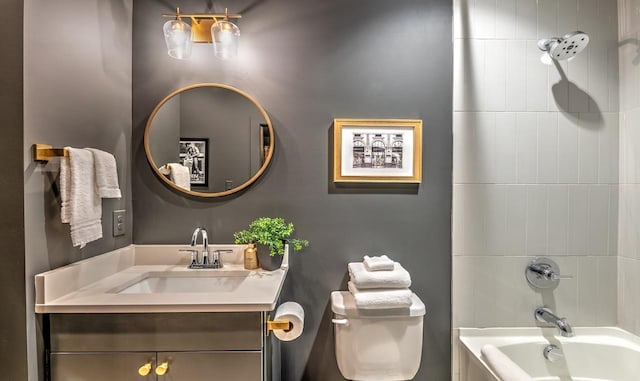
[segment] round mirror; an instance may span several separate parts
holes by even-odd
[[[190,195],[204,197],[220,197],[242,190],[257,180],[266,169],[272,157],[274,146],[274,132],[269,117],[261,105],[245,92],[226,85],[210,83],[190,85],[175,91],[163,99],[153,110],[145,127],[144,138],[145,151],[149,163],[158,177],[172,188]]]

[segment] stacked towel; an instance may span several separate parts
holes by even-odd
[[[411,284],[411,279],[409,273],[398,263],[391,260],[387,256],[377,257],[371,257],[365,256],[364,261],[360,262],[349,263],[348,268],[350,276],[350,281],[348,284],[349,291],[353,294],[356,306],[360,308],[367,309],[406,308],[411,306],[413,293],[409,288]]]
[[[402,308],[411,306],[412,302],[412,291],[408,289],[368,289],[365,291],[360,291],[351,281],[347,283],[349,291],[353,294],[355,302],[358,307],[372,309],[397,308]]]
[[[363,263],[365,267],[368,271],[388,271],[394,269],[394,262],[385,255],[369,257],[365,254]]]
[[[488,364],[492,371],[503,381],[530,381],[534,380],[506,355],[493,345],[487,344],[482,347],[481,352],[484,359]]]
[[[178,163],[169,163],[164,166],[160,167],[159,170],[162,174],[169,176],[171,181],[177,186],[190,191],[190,172],[189,168]]]
[[[348,263],[348,269],[350,274],[351,280],[357,288],[362,289],[385,288],[408,288],[411,284],[410,274],[397,262],[394,265],[394,269],[389,271],[368,271],[361,262]]]
[[[121,194],[118,183],[117,169],[113,155],[99,150],[91,149],[78,149],[70,147],[64,147],[70,157],[63,157],[61,161],[60,176],[61,210],[61,222],[70,224],[71,237],[73,246],[83,247],[90,242],[102,238],[101,211],[101,198],[120,198]]]

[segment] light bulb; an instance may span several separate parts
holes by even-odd
[[[179,19],[168,20],[164,25],[163,28],[168,55],[177,59],[186,59],[190,57],[191,53],[191,26]]]
[[[212,39],[215,55],[217,57],[226,60],[237,56],[240,34],[239,28],[234,24],[225,19],[226,20],[216,21],[211,28]]]

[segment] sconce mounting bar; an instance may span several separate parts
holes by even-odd
[[[163,13],[162,16],[168,18],[172,18],[181,17],[199,19],[215,19],[219,18],[221,19],[225,18],[234,19],[238,19],[242,18],[242,14],[237,14],[215,13],[211,14],[207,13]]]

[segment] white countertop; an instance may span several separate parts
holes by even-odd
[[[78,262],[44,273],[36,275],[36,313],[140,313],[163,312],[213,312],[270,311],[275,308],[287,272],[288,260],[285,254],[282,268],[274,271],[254,270],[244,270],[242,262],[244,245],[210,245],[210,252],[216,249],[233,249],[233,253],[222,253],[221,258],[224,265],[223,269],[188,269],[189,253],[179,253],[178,249],[187,249],[187,245],[132,245],[127,247]],[[196,292],[154,293],[120,293],[123,289],[153,274],[182,277],[237,276],[233,290],[224,292],[201,290]]]

